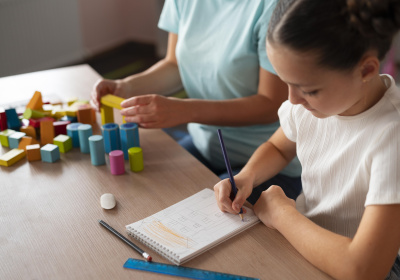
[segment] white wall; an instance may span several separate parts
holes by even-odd
[[[151,43],[158,43],[158,36],[157,23],[159,15],[159,7],[163,0],[0,0],[0,77],[52,68],[82,61],[83,59],[110,49],[127,41],[135,41]]]

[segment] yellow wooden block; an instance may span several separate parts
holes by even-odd
[[[76,97],[72,98],[71,98],[67,100],[68,107],[69,106],[70,106],[79,99]]]
[[[121,110],[122,108],[120,104],[122,104],[120,103],[126,99],[113,95],[109,94],[104,96],[101,99],[101,104],[114,108]]]
[[[6,153],[1,156],[0,157],[0,165],[5,166],[10,166],[17,162],[25,157],[26,154],[24,150],[20,149],[13,149]]]
[[[107,106],[103,105],[102,104],[100,108],[101,114],[101,119],[102,125],[106,124],[107,123],[112,123],[114,122],[113,109],[114,108]]]
[[[33,144],[35,145],[30,145],[26,146],[26,155],[29,162],[33,161],[37,161],[41,160],[40,145],[38,144]]]
[[[33,96],[26,107],[27,108],[29,108],[33,110],[38,110],[42,109],[43,104],[41,92],[37,91],[33,94]]]

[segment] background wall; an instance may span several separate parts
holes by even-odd
[[[136,41],[164,45],[165,37],[157,30],[157,24],[163,0],[32,0],[0,0],[0,77],[58,67],[82,61],[87,58],[113,48],[127,41]]]

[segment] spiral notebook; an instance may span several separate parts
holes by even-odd
[[[179,265],[193,258],[259,222],[259,220],[251,209],[245,207],[247,211],[243,221],[236,215],[221,212],[217,205],[214,193],[211,189],[205,189],[153,215],[141,220],[126,226],[127,233],[155,251],[173,263]]]

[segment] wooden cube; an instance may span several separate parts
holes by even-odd
[[[71,150],[72,148],[72,138],[66,135],[64,135],[60,134],[54,138],[53,144],[57,145],[58,146],[61,153],[65,153]]]
[[[18,149],[19,144],[23,137],[27,135],[23,132],[16,132],[12,134],[8,137],[9,145],[9,147],[12,149]]]
[[[59,148],[57,145],[51,144],[47,144],[40,149],[41,157],[42,161],[45,162],[53,163],[60,159],[60,153]]]
[[[0,141],[1,145],[5,147],[9,147],[9,136],[16,132],[16,131],[10,129],[6,129],[6,130],[0,132]]]
[[[23,136],[20,142],[19,141],[18,149],[24,149],[25,151],[26,146],[30,145],[39,144],[37,140],[33,138],[28,136],[24,136],[24,138]]]
[[[33,161],[37,161],[41,160],[40,144],[34,144],[32,145],[28,145],[25,147],[26,151],[26,155],[29,162]]]

